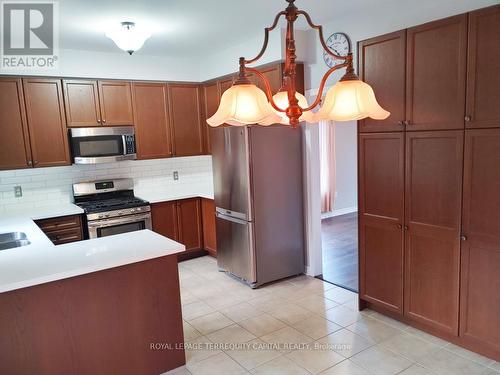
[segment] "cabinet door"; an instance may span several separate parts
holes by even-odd
[[[438,131],[434,132],[418,132],[406,134],[406,164],[405,219],[407,227],[405,242],[405,312],[409,318],[438,331],[456,335],[458,331],[458,303],[462,180],[463,154],[463,131]]]
[[[170,202],[165,202],[155,203],[151,205],[151,209],[152,223],[153,231],[164,236],[169,238],[173,240],[178,240],[179,238],[178,222],[177,217],[177,204],[175,200]]]
[[[200,199],[197,198],[191,199],[182,200],[177,202],[179,233],[179,241],[185,245],[187,251],[192,250],[198,250],[202,249],[202,240],[201,217]]]
[[[164,158],[172,156],[172,149],[171,134],[168,120],[167,101],[167,90],[166,85],[159,83],[133,83],[132,86],[134,117],[138,158],[141,159]]]
[[[175,156],[190,156],[203,154],[203,140],[200,111],[201,111],[200,94],[200,86],[191,84],[169,84],[168,89],[170,117],[172,129],[173,145],[173,152]]]
[[[210,133],[211,127],[206,123],[206,119],[207,119],[214,115],[218,108],[220,100],[219,91],[219,87],[218,82],[214,82],[203,87],[204,107],[204,117],[202,120],[202,124],[204,131],[205,148],[207,154],[211,154],[211,144]]]
[[[63,80],[63,87],[65,102],[67,125],[69,127],[79,127],[96,126],[101,124],[98,89],[97,81],[81,80]]]
[[[62,88],[61,81],[57,79],[23,79],[23,85],[25,97],[26,108],[33,162],[34,167],[42,167],[64,165],[70,165],[70,159],[66,123],[64,111]]]
[[[111,126],[120,125],[133,125],[133,114],[131,92],[130,82],[114,81],[99,81],[98,84],[102,124]]]
[[[408,130],[462,129],[464,124],[467,29],[467,15],[463,14],[411,28],[407,30],[407,42],[406,119],[409,123]]]
[[[406,63],[406,29],[389,34],[363,41],[359,43],[358,47],[359,59],[358,57],[360,78],[371,86],[375,93],[377,100],[382,107],[392,113],[386,120],[374,120],[369,118],[359,121],[359,132],[367,132],[400,131],[404,130],[405,110],[405,85]]]
[[[468,58],[467,75],[467,110],[466,127],[500,127],[500,63],[500,5],[470,12],[469,19]]]
[[[1,126],[0,149],[0,169],[26,168],[32,166],[30,143],[26,119],[26,114],[21,80],[14,78],[0,78],[0,122]]]
[[[204,249],[208,251],[210,255],[215,256],[217,252],[216,237],[216,227],[215,204],[213,200],[209,199],[201,199],[202,211],[202,217],[203,237],[203,241]]]
[[[500,129],[474,130],[466,131],[465,149],[463,220],[463,232],[465,236],[462,242],[461,296],[461,306],[460,335],[477,347],[489,348],[492,356],[500,357],[500,324],[490,324],[498,321],[500,314],[500,223],[498,217],[500,210],[500,196],[499,192],[500,182]]]
[[[403,314],[403,238],[404,182],[404,135],[400,133],[380,133],[376,134],[363,134],[359,136],[359,194],[360,286],[360,295],[362,299],[386,308],[398,314]]]
[[[262,72],[269,82],[271,89],[273,95],[278,92],[282,85],[282,76],[281,63],[273,66],[261,69],[257,68]],[[257,85],[260,88],[265,92],[265,85],[263,81],[258,77],[256,77]]]

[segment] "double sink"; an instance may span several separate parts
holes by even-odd
[[[11,232],[7,233],[0,233],[0,250],[5,250],[25,246],[31,243],[24,232]]]

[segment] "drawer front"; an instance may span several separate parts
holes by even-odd
[[[83,239],[81,227],[76,228],[63,229],[47,233],[48,238],[56,245],[73,242],[82,240]]]
[[[47,219],[41,220],[36,221],[37,225],[46,233],[65,229],[74,228],[81,228],[81,219],[79,215],[75,215],[69,216]]]

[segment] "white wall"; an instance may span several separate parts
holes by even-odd
[[[199,81],[199,62],[191,58],[169,57],[149,56],[138,53],[131,56],[124,52],[113,53],[78,50],[60,50],[59,57],[59,68],[52,70],[28,70],[24,71],[0,69],[0,74],[54,76],[71,77],[146,80],[179,81]]]

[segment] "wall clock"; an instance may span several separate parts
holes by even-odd
[[[327,46],[335,53],[341,56],[345,56],[351,52],[351,42],[349,37],[347,34],[340,32],[336,32],[329,37],[326,42]],[[325,62],[327,66],[331,68],[336,65],[343,63],[343,60],[335,59],[331,56],[324,50],[323,57]]]

